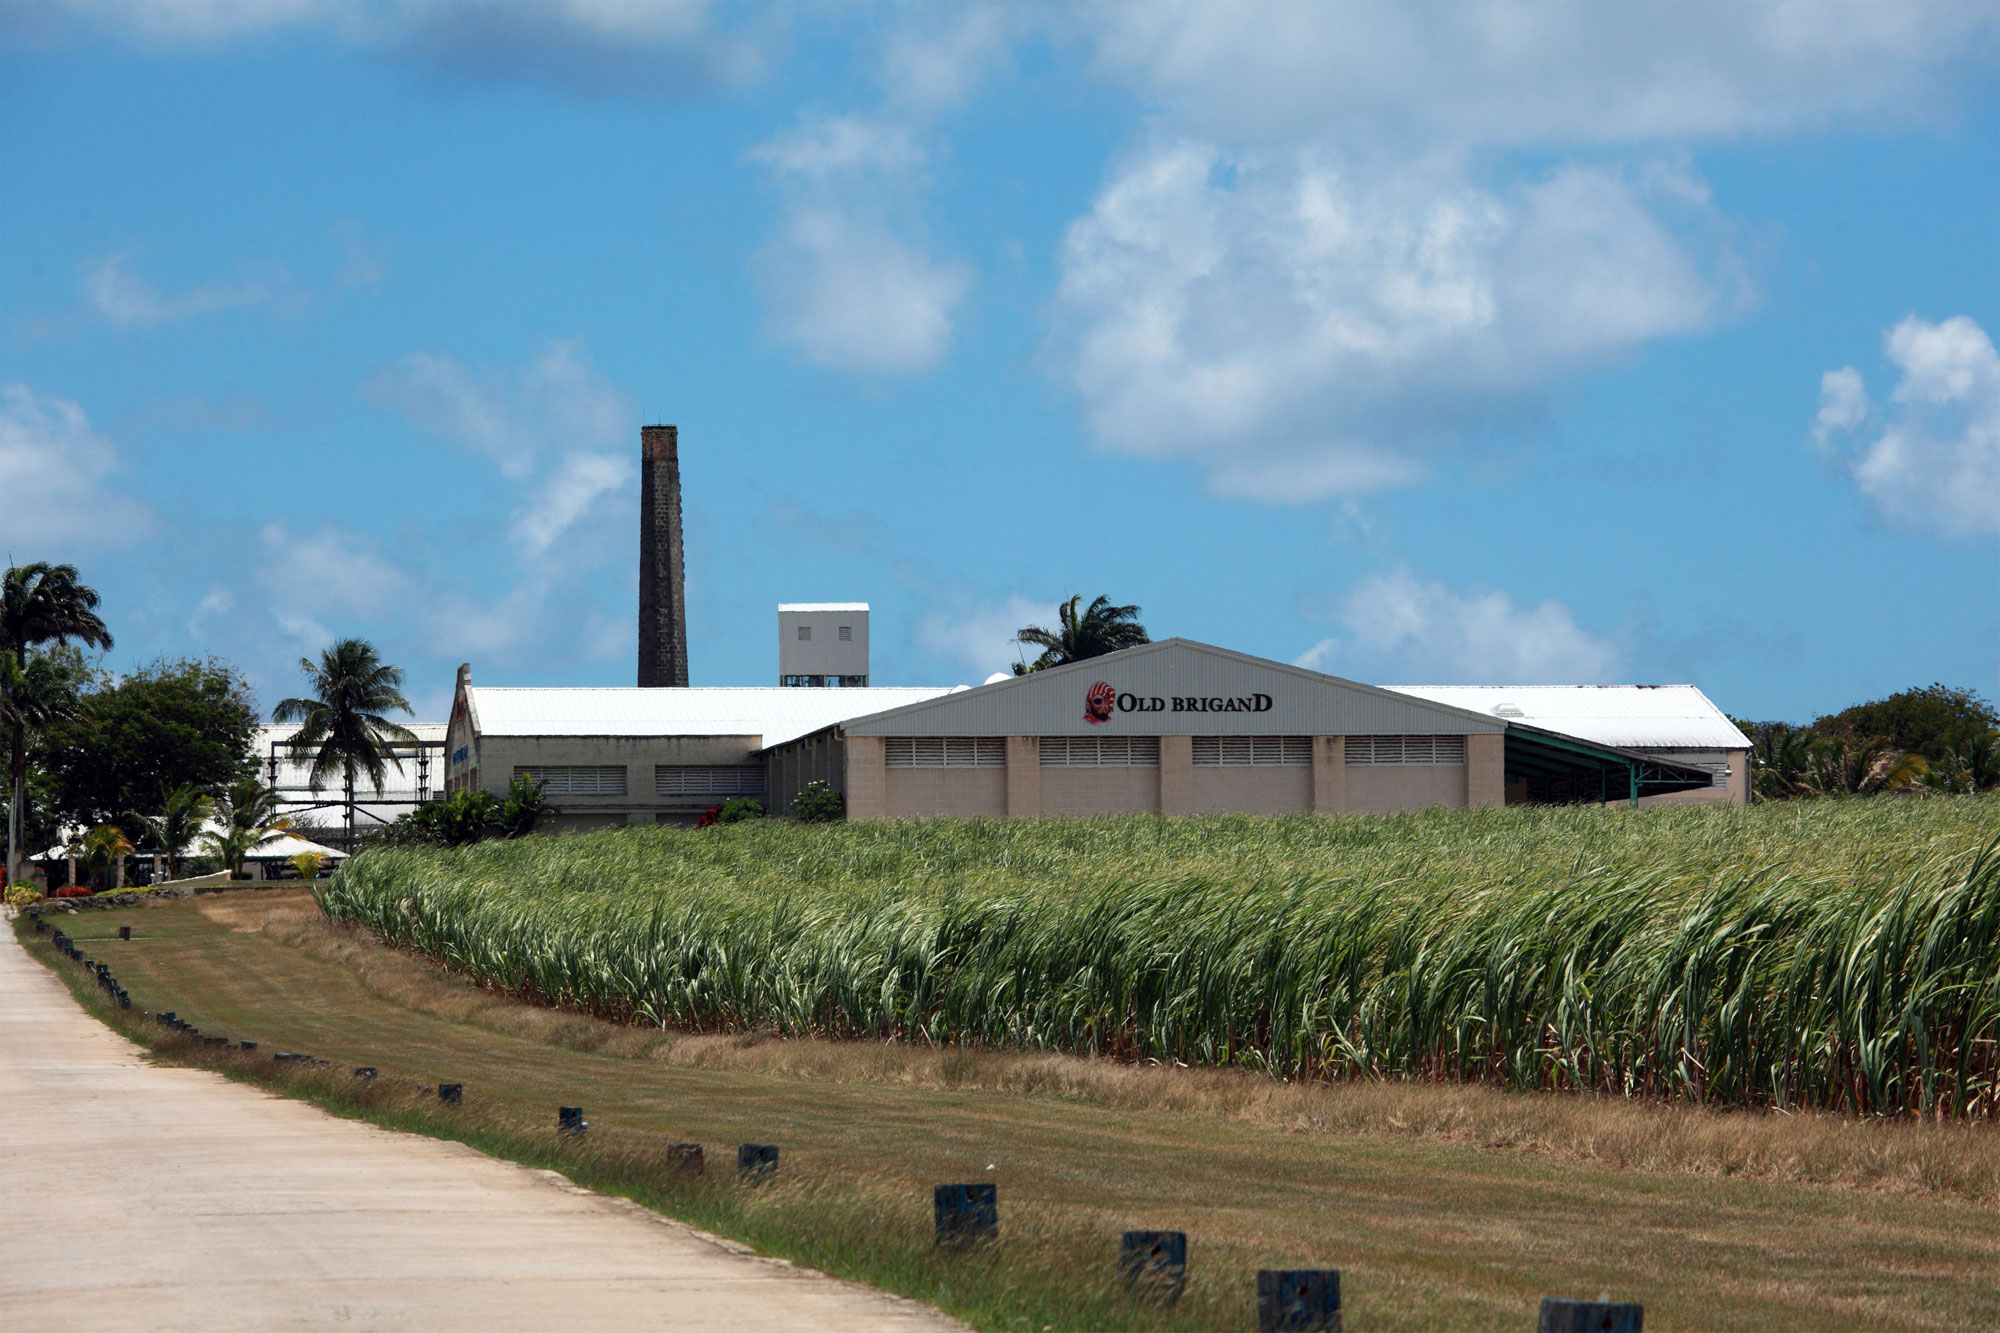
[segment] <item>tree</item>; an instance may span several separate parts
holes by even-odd
[[[301,724],[291,743],[313,753],[309,784],[318,793],[335,774],[342,778],[348,849],[353,846],[357,774],[366,775],[377,795],[381,792],[388,765],[402,766],[390,747],[417,742],[413,732],[384,716],[388,710],[413,711],[401,691],[403,670],[382,663],[373,646],[361,639],[347,638],[324,650],[318,663],[302,658],[299,664],[311,688],[311,695],[281,700],[274,713],[274,722]]]
[[[89,872],[93,889],[100,890],[111,887],[111,872],[123,857],[130,854],[133,848],[123,831],[116,824],[104,823],[92,828],[82,835],[75,849],[79,860]]]
[[[1816,719],[1812,729],[1824,736],[1840,732],[1858,738],[1881,737],[1894,750],[1917,754],[1934,764],[1961,746],[2000,727],[2000,714],[1975,691],[1950,688],[1939,683],[1925,688],[1912,688]]]
[[[1082,597],[1078,593],[1059,607],[1059,623],[1055,630],[1033,625],[1023,627],[1016,636],[1017,642],[1043,650],[1032,664],[1016,665],[1017,674],[1081,661],[1152,642],[1137,619],[1140,609],[1137,605],[1113,606],[1107,597],[1100,595],[1081,611]]]
[[[252,747],[260,713],[248,685],[231,665],[215,660],[160,659],[118,680],[104,680],[84,693],[76,717],[49,730],[37,760],[55,778],[60,814],[79,825],[126,819],[129,812],[152,805],[162,792],[189,786],[214,795],[256,770]]]
[[[1946,752],[1943,758],[1930,764],[1923,780],[1925,786],[1941,792],[1960,794],[1975,794],[2000,785],[2000,731],[1989,731],[1964,741]]]
[[[21,566],[10,566],[0,581],[0,654],[12,654],[19,669],[26,671],[29,649],[38,645],[79,643],[107,650],[113,646],[112,636],[95,610],[102,600],[96,591],[81,583],[75,566],[36,562]],[[25,795],[29,729],[24,709],[10,714],[7,726],[10,766],[7,878],[10,885],[18,881],[24,849],[22,842],[22,808]]]
[[[265,787],[255,777],[245,777],[231,784],[221,801],[221,828],[206,835],[210,853],[220,858],[233,878],[241,875],[243,861],[252,853],[283,835],[290,827],[289,821],[280,815],[277,793]]]
[[[170,791],[162,787],[158,816],[131,811],[129,819],[145,845],[159,849],[165,856],[169,879],[178,879],[185,853],[201,834],[204,826],[215,812],[215,800],[191,784],[184,784]]]
[[[4,727],[13,749],[9,780],[7,884],[19,884],[29,851],[26,836],[29,827],[27,754],[31,742],[37,742],[52,727],[75,716],[78,706],[74,674],[62,658],[38,652],[23,656],[11,650],[0,650],[0,727]]]
[[[1865,795],[1909,789],[1917,785],[1927,771],[1927,763],[1920,754],[1898,751],[1883,737],[1858,738],[1845,733],[1818,736],[1810,743],[1808,780],[1813,790],[1822,795]]]

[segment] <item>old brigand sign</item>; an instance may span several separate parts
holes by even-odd
[[[1120,692],[1107,682],[1100,681],[1093,684],[1085,695],[1085,720],[1093,725],[1110,721],[1114,712],[1237,713],[1260,713],[1270,711],[1273,705],[1272,697],[1261,692],[1246,696],[1141,696],[1128,692]]]

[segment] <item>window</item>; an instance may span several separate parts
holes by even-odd
[[[1409,735],[1405,736],[1347,736],[1345,742],[1345,763],[1349,766],[1463,766],[1465,762],[1464,736],[1458,735]]]
[[[902,769],[970,768],[1004,768],[1006,763],[1004,737],[888,737],[884,741],[886,767]]]
[[[712,796],[760,795],[765,791],[765,769],[756,765],[655,765],[656,795],[664,797],[685,795]]]
[[[838,637],[839,641],[846,642],[852,641],[853,635],[852,626],[838,626]]]
[[[864,675],[844,675],[837,678],[839,686],[850,688],[862,688],[868,686],[868,677]]]
[[[621,796],[627,795],[627,774],[624,765],[574,765],[541,767],[517,766],[512,770],[516,779],[525,776],[547,783],[546,791],[549,796]]]
[[[1312,762],[1312,738],[1304,736],[1194,736],[1193,741],[1193,765],[1200,767],[1310,766]]]
[[[782,680],[782,685],[788,687],[824,687],[828,684],[829,678],[821,675],[797,674],[799,675],[783,675]]]
[[[807,642],[812,640],[811,627],[807,625],[802,625],[797,628],[797,640],[801,642]]]
[[[1044,736],[1039,739],[1041,767],[1159,767],[1159,743],[1157,737],[1088,736],[1078,737]]]

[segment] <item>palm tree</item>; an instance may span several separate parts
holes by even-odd
[[[114,645],[111,634],[95,610],[101,599],[96,591],[80,583],[76,566],[38,562],[9,567],[0,581],[0,653],[13,654],[18,669],[26,669],[29,648],[37,645],[75,641],[107,650]],[[29,711],[24,704],[19,710],[11,709],[6,723],[10,753],[7,883],[18,882],[22,850]]]
[[[348,850],[353,847],[357,772],[366,776],[379,796],[389,763],[401,771],[401,761],[393,755],[392,745],[417,743],[414,733],[383,715],[390,709],[413,712],[401,691],[403,670],[382,663],[371,643],[349,637],[324,650],[317,664],[302,658],[299,662],[312,690],[309,696],[282,700],[274,711],[274,722],[302,724],[290,743],[314,751],[308,783],[318,793],[336,773],[342,778]]]
[[[162,786],[160,812],[156,817],[134,812],[128,816],[145,843],[160,850],[166,856],[168,879],[178,879],[185,853],[203,831],[203,827],[215,812],[215,799],[200,791],[192,784],[185,784],[169,792]]]
[[[74,718],[79,706],[75,675],[69,663],[44,653],[20,654],[12,650],[0,650],[0,726],[5,728],[13,748],[10,782],[6,884],[20,883],[20,870],[26,863],[25,849],[18,846],[25,838],[26,808],[26,751],[28,740],[45,732],[52,724]]]
[[[291,821],[281,815],[278,794],[253,777],[244,777],[232,783],[219,802],[221,827],[206,834],[210,851],[222,860],[232,877],[240,874],[243,861],[252,853],[276,840],[290,829]]]
[[[93,890],[98,888],[97,880],[114,868],[133,848],[123,831],[114,824],[105,823],[97,826],[82,835],[73,850],[90,874]],[[108,880],[104,887],[112,887]]]
[[[1141,609],[1137,605],[1113,606],[1107,597],[1100,595],[1085,609],[1079,610],[1083,599],[1078,593],[1059,607],[1059,624],[1055,630],[1033,625],[1021,628],[1016,637],[1017,642],[1043,649],[1036,662],[1015,667],[1018,674],[1084,660],[1152,642],[1137,617]]]

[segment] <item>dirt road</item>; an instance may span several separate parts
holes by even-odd
[[[495,1160],[459,1145],[382,1131],[198,1071],[146,1065],[135,1047],[87,1016],[53,977],[0,929],[0,1221],[0,1327],[15,1329],[263,1329],[323,1324],[398,1329],[942,1330],[960,1327],[927,1308],[736,1251],[627,1203],[584,1192],[557,1177]]]

